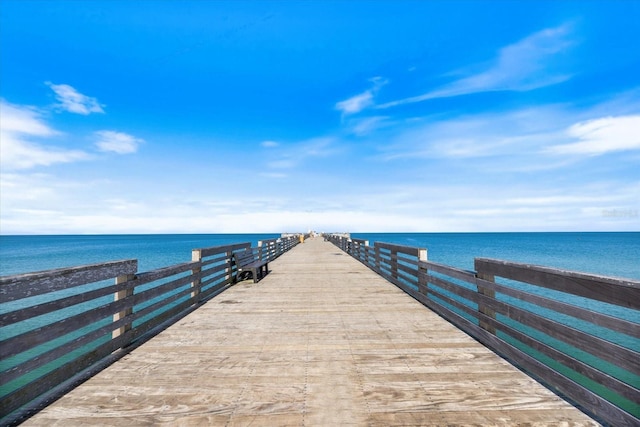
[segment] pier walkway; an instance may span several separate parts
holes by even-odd
[[[339,249],[318,237],[298,246],[269,264],[271,272],[261,282],[244,281],[230,288],[26,421],[25,426],[134,425],[306,426],[477,425],[552,425],[583,426],[597,423]]]

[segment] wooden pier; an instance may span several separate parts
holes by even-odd
[[[261,282],[244,281],[232,286],[26,421],[25,426],[136,425],[386,426],[399,425],[442,426],[451,425],[534,426],[549,425],[583,426],[599,424],[581,412],[331,243],[317,237],[298,245],[269,264],[270,272]]]

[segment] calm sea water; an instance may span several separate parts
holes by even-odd
[[[429,260],[465,269],[472,270],[474,257],[488,257],[612,276],[640,279],[640,232],[604,233],[572,233],[353,233],[351,237],[366,239],[371,242],[385,242],[427,248]],[[139,259],[139,271],[146,271],[191,260],[191,249],[243,242],[250,242],[254,247],[259,240],[277,238],[280,234],[200,234],[196,235],[83,235],[61,236],[0,236],[0,275],[6,275],[125,259]]]
[[[640,279],[640,232],[589,232],[543,233],[534,233],[351,233],[353,238],[366,239],[372,242],[386,242],[423,248],[427,248],[429,260],[468,270],[474,270],[474,257],[494,258],[610,276]]]
[[[138,270],[142,272],[191,261],[191,250],[235,243],[249,242],[255,247],[258,241],[280,237],[280,234],[203,234],[191,235],[181,234],[179,235],[59,235],[37,236],[0,236],[0,275],[8,275],[127,259],[138,259]]]

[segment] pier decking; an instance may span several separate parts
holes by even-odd
[[[258,283],[245,281],[233,286],[26,421],[26,426],[119,425],[267,425],[271,426],[422,425],[598,425],[594,421],[329,242],[316,238],[305,242],[269,264],[271,273]]]

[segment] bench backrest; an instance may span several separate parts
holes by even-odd
[[[246,250],[241,252],[237,252],[233,254],[235,261],[236,265],[241,268],[245,266],[250,264],[255,261],[254,254],[253,250],[248,249]]]

